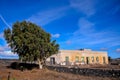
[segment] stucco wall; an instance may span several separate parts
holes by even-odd
[[[86,65],[87,61],[88,60],[89,60],[89,64],[97,64],[95,63],[100,64],[104,64],[103,59],[104,56],[105,58],[105,63],[108,64],[108,59],[107,52],[101,51],[93,51],[89,49],[87,50],[81,50],[83,51],[79,50],[60,50],[58,54],[53,55],[50,57],[54,57],[57,64],[62,63],[60,62],[65,62],[66,61],[66,57],[70,58],[69,59],[69,62],[73,63],[76,62],[76,57],[78,57],[80,63],[83,61],[81,60],[83,56],[84,58],[84,62]],[[96,61],[96,57],[98,57],[99,61],[99,62]],[[92,62],[92,57],[94,57],[94,62]],[[47,61],[50,61],[50,58],[48,58]],[[85,59],[88,57],[90,59]]]

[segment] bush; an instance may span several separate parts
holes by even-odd
[[[12,64],[11,62],[10,68],[15,69],[21,70],[22,71],[26,69],[28,70],[32,70],[34,68],[38,68],[40,67],[36,64],[24,63],[13,62]]]

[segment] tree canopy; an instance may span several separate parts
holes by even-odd
[[[38,61],[39,65],[39,66],[43,64],[45,62],[46,58],[47,58],[53,54],[57,53],[59,49],[59,45],[58,44],[57,45],[55,40],[51,41],[51,35],[43,30],[40,26],[37,25],[30,22],[22,21],[24,22],[18,22],[14,23],[13,27],[12,25],[12,29],[11,31],[8,27],[8,29],[4,30],[4,36],[7,42],[11,48],[12,52],[16,53],[17,55],[18,53],[19,58],[25,61]]]

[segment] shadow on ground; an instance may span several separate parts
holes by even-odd
[[[23,71],[24,70],[31,70],[35,68],[39,68],[39,65],[31,63],[24,63],[15,62],[11,63],[8,67],[7,65],[7,68],[10,68]]]

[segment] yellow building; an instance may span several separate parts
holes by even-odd
[[[88,64],[108,64],[108,57],[107,52],[103,51],[93,51],[90,49],[84,49],[80,50],[60,50],[59,53],[53,55],[47,59],[48,62],[49,60],[51,64],[55,64],[66,65],[73,65]]]

